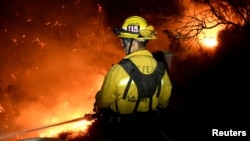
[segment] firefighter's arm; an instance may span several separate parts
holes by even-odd
[[[167,72],[166,72],[163,77],[162,82],[162,87],[160,96],[159,103],[162,107],[162,108],[166,108],[168,104],[171,94],[172,90],[172,84],[168,75]]]
[[[104,81],[101,88],[98,92],[95,97],[95,102],[94,107],[95,105],[95,110],[106,108],[110,108],[111,104],[114,103],[115,99],[115,86],[116,88],[115,81],[115,74],[116,76],[114,69],[111,68],[111,69],[107,74],[104,79]]]

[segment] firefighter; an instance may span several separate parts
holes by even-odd
[[[159,113],[162,109],[167,108],[170,97],[171,96],[172,86],[168,73],[163,64],[157,62],[150,51],[145,48],[149,40],[156,39],[156,32],[153,26],[148,24],[146,20],[139,16],[129,16],[124,22],[121,28],[115,28],[114,31],[121,41],[123,48],[127,55],[118,63],[112,66],[105,76],[101,89],[97,93],[95,97],[94,110],[95,112],[100,113],[100,117],[103,121],[103,127],[105,127],[104,131],[108,131],[110,134],[110,140],[131,140],[136,139],[136,135],[140,140],[152,138],[148,134],[158,130],[156,122],[159,122]]]

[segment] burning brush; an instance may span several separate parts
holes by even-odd
[[[71,123],[76,122],[82,126],[84,125],[80,123],[83,122],[86,126],[87,122],[89,123],[98,117],[96,113],[91,113],[93,114],[85,114],[83,117],[77,118],[70,120],[58,123],[45,126],[28,130],[27,130],[16,132],[9,134],[1,136],[0,137],[0,141],[5,140],[9,138],[19,136],[28,133],[33,132],[39,130],[45,129],[53,127],[67,124]],[[59,134],[60,138],[64,138],[62,139],[56,138],[44,137],[34,138],[30,138],[18,140],[19,141],[64,141],[64,139],[68,139],[70,135],[72,139],[74,137],[73,132],[64,132]],[[75,136],[79,136],[79,133],[78,135]]]

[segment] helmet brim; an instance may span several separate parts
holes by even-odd
[[[155,35],[156,33],[157,32],[152,32],[151,36],[147,37],[140,36],[140,33],[132,33],[127,31],[122,28],[114,28],[113,32],[118,36],[116,37],[123,38],[131,38],[139,40],[144,40],[157,39]]]

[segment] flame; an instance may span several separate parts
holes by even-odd
[[[211,47],[213,47],[217,46],[218,42],[216,38],[217,37],[207,37],[205,38],[204,38],[202,42],[205,46],[213,48]]]
[[[93,104],[88,104],[88,102],[89,102],[93,103],[93,97],[92,99],[82,103],[84,104],[82,105],[76,105],[72,104],[75,102],[71,101],[72,102],[68,101],[61,103],[63,104],[58,104],[56,111],[60,111],[53,117],[48,116],[48,118],[43,121],[44,125],[50,125],[62,122],[63,121],[67,121],[69,118],[70,120],[75,119],[81,117],[85,116],[84,115],[82,110],[86,111],[90,111],[89,110]],[[39,131],[39,137],[57,137],[59,134],[64,133],[70,133],[70,137],[68,135],[68,138],[73,138],[79,136],[85,135],[87,131],[89,126],[95,121],[93,120],[90,121],[86,120],[81,120],[75,122],[64,124],[43,130]],[[95,75],[94,77],[95,79],[93,80],[98,80],[99,83],[95,83],[95,86],[92,86],[95,92],[96,91],[97,91],[101,85],[103,83],[101,83],[103,79],[103,75]],[[73,105],[76,106],[80,106],[78,107],[80,108],[76,107],[75,106],[75,111],[73,110],[74,108],[72,107]],[[81,94],[82,92],[77,92]],[[90,108],[89,108],[85,106],[89,106]]]
[[[67,133],[71,133],[70,136],[71,134],[70,138],[73,138],[80,135],[84,135],[86,132],[88,128],[92,123],[94,121],[81,120],[83,121],[78,121],[73,123],[65,124],[51,128],[48,129],[44,131],[42,131],[39,133],[39,137],[57,137],[59,134],[69,132]]]
[[[57,138],[62,134],[66,134],[67,139],[71,139],[79,136],[83,136],[86,135],[89,126],[91,126],[94,121],[94,120],[83,120],[84,114],[82,114],[82,110],[78,110],[78,108],[75,112],[73,109],[70,110],[71,107],[67,107],[70,109],[66,109],[62,106],[57,107],[60,109],[61,108],[66,110],[64,112],[64,113],[61,111],[53,116],[49,115],[46,115],[46,117],[43,117],[42,124],[43,122],[43,126],[36,126],[39,128],[33,128],[27,127],[29,130],[22,135],[17,138],[22,139],[37,137],[48,137]],[[37,117],[32,117],[31,120],[33,120]]]
[[[57,138],[61,135],[67,134],[67,139],[72,139],[79,136],[83,136],[87,134],[88,128],[96,120],[88,120],[80,119],[84,117],[85,113],[89,113],[92,109],[94,99],[93,92],[98,90],[102,83],[103,78],[103,74],[92,74],[93,80],[98,81],[93,84],[91,89],[87,88],[77,87],[74,89],[69,90],[71,91],[66,91],[58,92],[58,95],[62,96],[54,106],[49,109],[37,106],[37,105],[33,107],[29,107],[25,108],[22,112],[23,117],[17,118],[17,123],[23,123],[19,126],[25,126],[25,130],[31,131],[32,132],[27,132],[16,138],[23,139],[37,137],[48,137]],[[77,97],[72,98],[66,97],[73,95]],[[64,122],[66,121],[70,121],[73,120],[72,122]],[[40,129],[34,131],[33,129]],[[78,118],[80,120],[74,120]],[[50,126],[55,125],[57,126]]]
[[[44,116],[42,121],[43,125],[41,126],[35,126],[38,128],[33,128],[27,127],[26,129],[28,128],[25,133],[18,137],[20,139],[30,138],[37,137],[47,137],[58,138],[60,134],[67,134],[67,139],[76,138],[74,137],[82,136],[86,134],[88,130],[88,127],[91,126],[94,121],[95,120],[88,120],[80,119],[84,117],[84,114],[82,114],[82,110],[78,110],[74,113],[73,109],[72,111],[66,109],[65,113],[60,112],[62,113],[61,114],[60,116],[59,113],[55,113],[57,114],[53,116],[47,114],[45,119]],[[38,117],[33,117],[29,120],[33,120]],[[60,108],[66,108],[64,107],[60,106],[62,107]],[[66,121],[71,121],[69,122]]]
[[[202,46],[208,48],[215,48],[218,44],[217,36],[219,31],[223,28],[219,26],[218,26],[216,27],[215,27],[211,29],[204,29],[204,31],[200,34],[198,36],[199,41]]]

